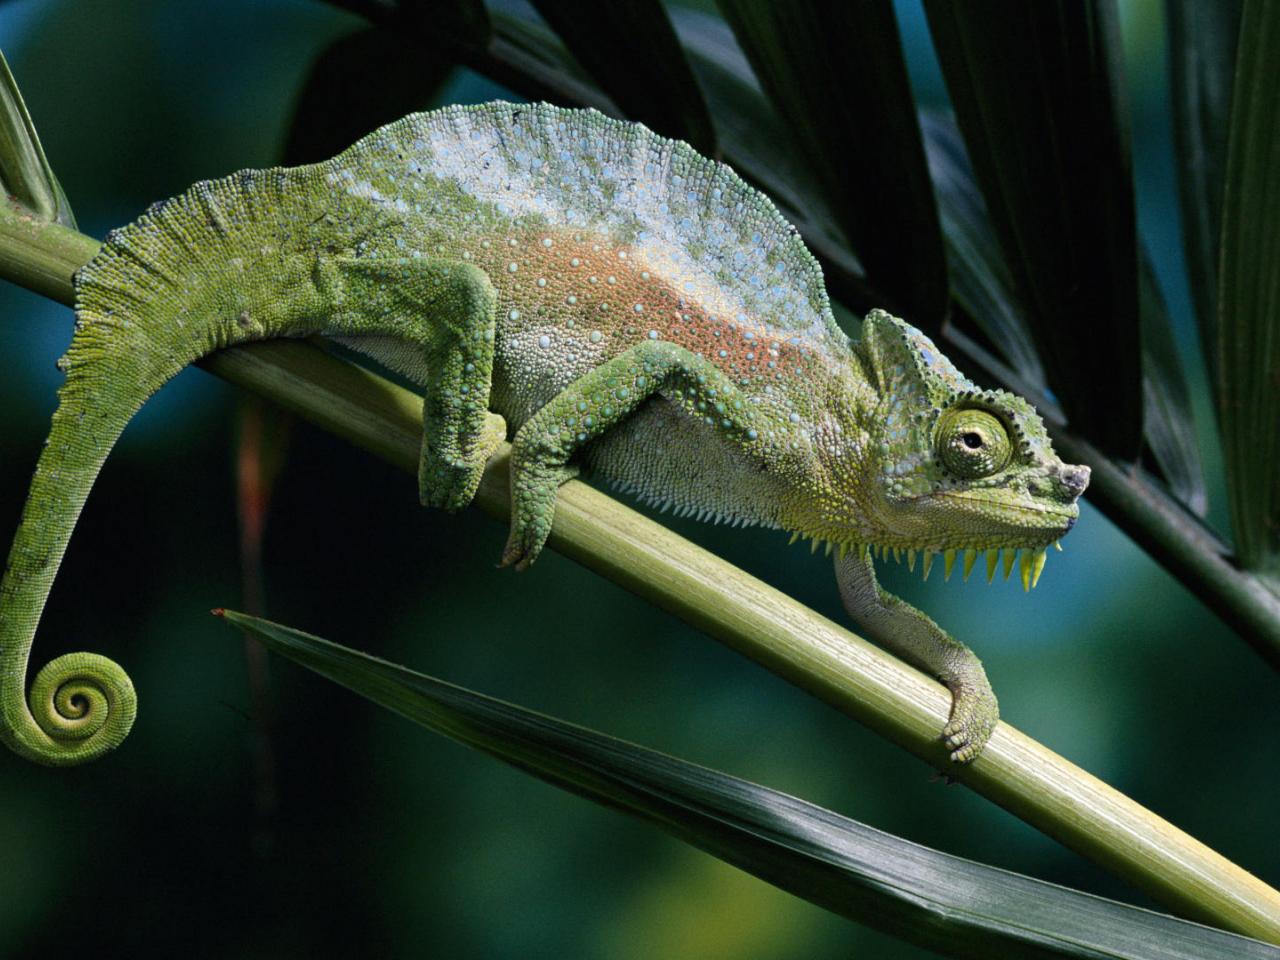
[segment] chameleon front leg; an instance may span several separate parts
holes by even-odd
[[[738,445],[748,448],[757,441],[753,410],[739,389],[712,364],[688,350],[668,342],[648,341],[630,348],[573,382],[525,423],[514,437],[511,465],[512,518],[509,536],[500,565],[526,569],[536,558],[547,540],[553,521],[558,487],[577,473],[569,461],[577,451],[634,412],[646,400],[659,392],[680,403],[690,414],[706,418],[721,429],[734,435]]]
[[[329,266],[342,289],[341,300],[363,319],[338,325],[391,340],[419,356],[410,358],[406,366],[424,369],[423,433],[419,471],[420,498],[423,505],[455,511],[471,503],[490,455],[507,435],[504,418],[488,410],[493,367],[497,294],[486,273],[471,264],[420,259],[338,258]],[[381,357],[396,366],[393,358]]]
[[[953,701],[948,722],[941,732],[953,762],[970,762],[979,755],[998,722],[998,704],[981,663],[969,648],[953,638],[925,614],[883,589],[877,581],[869,548],[863,546],[836,558],[835,571],[842,600],[846,610],[876,642],[940,679],[952,693]]]

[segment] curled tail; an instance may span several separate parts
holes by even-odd
[[[120,665],[96,654],[72,653],[53,660],[37,674],[28,696],[24,688],[30,650],[49,591],[85,500],[113,444],[143,402],[184,367],[215,349],[252,339],[306,334],[300,316],[316,309],[306,258],[298,255],[300,226],[309,219],[296,209],[311,192],[297,180],[314,175],[312,168],[250,172],[196,185],[177,198],[154,206],[140,220],[110,235],[102,251],[76,274],[76,333],[60,367],[67,373],[46,445],[40,456],[0,588],[0,740],[22,756],[47,765],[72,765],[95,758],[121,744],[137,713],[132,683]]]

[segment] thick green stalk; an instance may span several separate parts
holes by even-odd
[[[772,588],[585,484],[572,481],[561,489],[550,546],[678,616],[828,702],[940,769],[948,766],[937,732],[945,722],[950,698],[941,685]],[[968,786],[1080,853],[1113,870],[1184,916],[1280,944],[1280,893],[1178,829],[1008,725],[1001,724],[977,762],[951,772]],[[223,351],[202,362],[205,369],[272,400],[412,473],[418,467],[421,400],[409,391],[302,342],[274,341]],[[70,304],[72,274],[97,248],[97,242],[64,228],[0,212],[0,275]],[[499,520],[508,515],[507,461],[510,448],[505,445],[491,460],[475,502]]]

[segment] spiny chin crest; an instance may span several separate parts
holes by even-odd
[[[860,552],[864,557],[901,563],[905,559],[908,569],[914,572],[918,555],[920,557],[923,580],[928,581],[935,559],[941,554],[943,558],[944,582],[950,579],[958,557],[962,557],[962,579],[967,582],[980,554],[985,553],[986,579],[988,584],[992,583],[997,569],[1003,569],[1003,577],[1007,582],[1016,562],[1019,568],[1024,593],[1037,585],[1046,563],[1048,547],[1024,548],[979,548],[932,550],[905,549],[874,544],[864,544],[805,535],[796,530],[788,543],[793,544],[802,539],[809,540],[811,554],[823,547],[826,557],[837,549],[841,558],[854,551]],[[1057,551],[1062,551],[1061,542],[1054,540],[1051,545]]]

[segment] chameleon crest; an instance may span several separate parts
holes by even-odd
[[[558,486],[584,468],[650,502],[707,519],[775,527],[840,546],[836,577],[847,608],[869,633],[945,681],[955,701],[942,737],[952,760],[975,758],[996,723],[996,702],[976,657],[922,614],[879,589],[871,552],[923,552],[926,575],[933,557],[964,551],[966,574],[978,550],[1023,551],[1023,584],[1038,578],[1046,547],[1069,529],[1089,471],[1059,462],[1034,411],[1018,397],[980,390],[962,377],[920,332],[878,310],[868,316],[860,341],[852,344],[832,318],[819,266],[768,199],[686,145],[590,111],[497,103],[412,115],[376,131],[330,161],[305,167],[250,171],[195,185],[116,232],[76,277],[76,333],[62,363],[66,379],[0,587],[0,739],[22,755],[50,765],[81,763],[119,745],[133,722],[137,698],[124,670],[101,656],[74,653],[51,661],[25,690],[29,653],[40,615],[78,514],[113,443],[140,404],[184,366],[222,347],[273,337],[331,336],[412,378],[424,392],[419,494],[425,505],[457,510],[471,501],[490,452],[511,437],[512,523],[502,562],[522,570],[534,561],[551,531]]]

